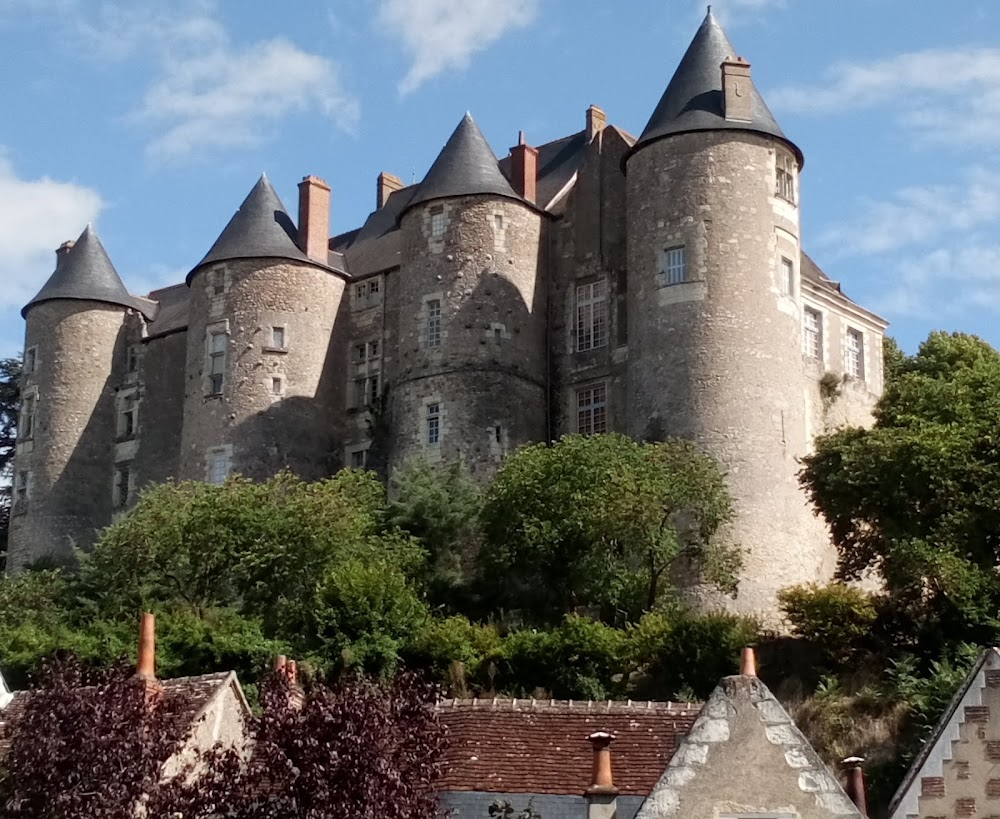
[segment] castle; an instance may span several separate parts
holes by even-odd
[[[799,197],[803,153],[780,129],[718,22],[709,11],[639,139],[610,124],[597,106],[587,110],[584,130],[535,148],[522,140],[499,162],[471,116],[464,117],[422,181],[409,187],[387,172],[377,177],[377,207],[359,229],[329,238],[330,187],[313,175],[301,181],[296,227],[267,179],[261,178],[209,251],[182,283],[138,298],[128,292],[93,230],[60,248],[52,276],[27,306],[23,396],[15,466],[8,566],[13,571],[47,555],[63,557],[132,504],[141,486],[174,478],[221,482],[233,472],[261,480],[286,467],[310,480],[328,476],[342,466],[393,469],[410,456],[466,462],[474,476],[488,477],[516,446],[573,433],[621,432],[637,438],[676,436],[696,441],[724,466],[738,515],[726,534],[749,550],[740,595],[726,605],[740,611],[773,611],[776,591],[789,584],[829,578],[835,558],[826,532],[797,484],[796,473],[815,436],[844,423],[866,424],[882,386],[883,320],[847,298],[801,249]]]

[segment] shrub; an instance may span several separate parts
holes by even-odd
[[[834,583],[827,585],[809,584],[783,589],[778,596],[780,608],[795,634],[809,641],[820,653],[824,666],[828,669],[837,669],[854,662],[869,649],[872,631],[878,617],[878,613],[873,595],[842,583]]]

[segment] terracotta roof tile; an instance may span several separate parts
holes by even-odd
[[[449,730],[446,773],[439,787],[445,791],[582,795],[591,783],[593,752],[588,736],[598,731],[607,731],[617,737],[611,747],[614,782],[623,795],[647,795],[661,775],[683,735],[689,731],[701,708],[700,704],[506,700],[445,700],[439,707],[440,717]]]

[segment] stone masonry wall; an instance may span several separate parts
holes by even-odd
[[[778,281],[782,255],[798,258],[798,210],[774,195],[777,141],[751,134],[731,132],[685,134],[651,144],[630,158],[627,171],[628,200],[629,435],[644,438],[654,431],[694,440],[721,463],[733,496],[737,519],[722,535],[747,550],[739,596],[735,601],[720,597],[703,587],[691,588],[692,600],[707,608],[723,605],[732,610],[773,618],[777,590],[793,584],[828,579],[833,569],[833,551],[823,525],[813,513],[797,484],[798,458],[807,451],[808,408],[802,380],[799,287],[792,296],[783,296]],[[660,275],[663,249],[679,245],[686,249],[688,281],[667,286]]]
[[[402,219],[402,264],[392,293],[398,296],[398,346],[395,352],[394,378],[390,388],[394,445],[390,460],[391,469],[413,454],[425,454],[427,406],[438,404],[448,437],[441,440],[441,456],[462,455],[475,475],[485,478],[494,473],[501,454],[523,443],[546,440],[546,289],[542,214],[513,200],[471,195],[413,207]],[[439,301],[441,308],[441,339],[435,347],[428,338],[428,300]],[[445,221],[444,235],[436,238],[431,231],[432,211],[441,207]]]
[[[199,271],[191,283],[191,303],[187,342],[184,418],[180,472],[183,479],[206,480],[210,449],[228,456],[232,472],[263,480],[286,467],[307,479],[325,478],[340,459],[341,444],[335,433],[334,412],[340,417],[343,398],[343,380],[329,371],[343,365],[331,353],[334,324],[344,291],[343,278],[310,265],[278,260],[240,260]],[[208,396],[208,337],[211,332],[228,333],[225,381],[221,396]],[[273,327],[284,329],[285,349],[274,347]]]
[[[114,362],[122,331],[125,308],[95,302],[64,300],[41,303],[29,309],[24,349],[36,349],[35,373],[26,375],[22,384],[23,396],[35,395],[36,405],[33,436],[24,438],[23,424],[14,462],[15,486],[20,472],[28,476],[28,500],[13,506],[7,569],[14,572],[44,557],[61,561],[70,559],[74,548],[91,546],[96,528],[111,522],[114,426]]]
[[[187,346],[187,332],[176,332],[166,336],[152,339],[142,345],[139,372],[139,381],[142,394],[139,407],[138,444],[134,463],[136,488],[140,489],[149,484],[160,483],[179,476],[181,444],[184,412],[184,392]]]

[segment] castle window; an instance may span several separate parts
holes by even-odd
[[[272,377],[271,382],[271,394],[274,396],[282,396],[284,393],[284,381],[282,377]]]
[[[577,390],[577,432],[584,435],[599,434],[607,432],[607,406],[606,385],[601,384]]]
[[[22,439],[29,439],[33,438],[35,428],[37,405],[37,394],[31,393],[24,396],[21,402],[19,417]]]
[[[501,231],[504,230],[504,218],[502,214],[494,214],[494,226],[497,231]]]
[[[794,296],[795,290],[795,272],[793,263],[789,258],[782,257],[781,261],[780,286],[781,294],[787,296]]]
[[[364,284],[359,284],[355,286],[355,296],[356,300],[360,301],[365,299],[367,291],[367,286]]]
[[[803,324],[803,345],[804,353],[809,357],[821,363],[823,362],[823,319],[820,311],[808,307],[804,309]]]
[[[431,209],[430,216],[431,238],[438,239],[444,236],[445,230],[445,216],[443,206],[436,206]]]
[[[367,456],[368,450],[366,446],[365,448],[354,449],[349,452],[350,466],[356,469],[364,469],[367,465]]]
[[[576,290],[576,350],[582,352],[607,346],[608,336],[607,281],[602,279],[598,281],[578,286]]]
[[[776,196],[794,204],[796,200],[795,187],[796,161],[789,153],[779,152],[776,159]]]
[[[684,246],[665,247],[662,254],[661,277],[663,285],[673,285],[688,281],[687,271],[686,250]]]
[[[228,335],[224,332],[211,332],[209,338],[209,356],[208,395],[213,396],[218,396],[222,394],[224,385],[228,340]]]
[[[376,278],[370,281],[368,285],[368,291],[369,295],[377,295],[380,291],[380,280]]]
[[[30,375],[35,373],[37,365],[37,347],[32,347],[25,352],[23,370],[25,375]]]
[[[209,274],[209,281],[211,292],[213,296],[220,296],[226,293],[229,288],[229,270],[223,267],[211,270]]]
[[[353,348],[354,385],[352,406],[356,407],[375,406],[380,396],[381,356],[379,340],[371,340],[355,344]]]
[[[29,497],[30,473],[26,471],[20,471],[15,474],[13,493],[13,497],[14,503],[12,512],[16,514],[25,511],[25,507]]]
[[[137,430],[138,412],[138,403],[134,394],[126,396],[121,400],[118,421],[118,436],[119,440],[128,440],[134,438]]]
[[[271,346],[276,349],[281,350],[286,349],[286,332],[284,327],[278,326],[272,328],[271,337]]]
[[[427,347],[437,347],[441,345],[442,335],[441,329],[442,317],[441,301],[438,299],[433,299],[425,302],[426,324],[426,343]]]
[[[132,487],[131,486],[132,481],[131,466],[127,462],[116,466],[113,489],[113,508],[120,511],[126,509],[130,499]]]
[[[845,341],[845,371],[847,375],[859,380],[864,380],[865,375],[864,366],[864,336],[862,331],[851,328],[847,330]]]
[[[231,447],[216,447],[208,451],[207,456],[207,463],[206,476],[208,484],[221,485],[229,478],[231,467]]]
[[[427,444],[433,446],[440,444],[441,420],[440,403],[427,404],[426,413],[426,436]]]

